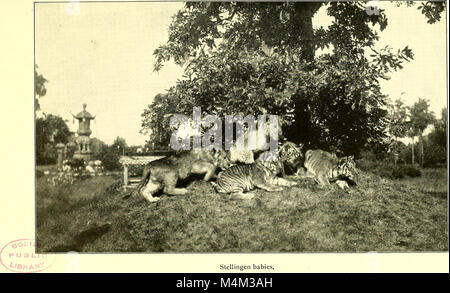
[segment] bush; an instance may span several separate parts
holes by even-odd
[[[390,172],[389,173],[390,176],[387,176],[387,178],[394,179],[401,179],[405,177],[405,173],[403,168],[399,167],[396,167]]]
[[[49,177],[46,181],[51,185],[56,187],[61,186],[68,186],[73,184],[74,182],[79,181],[85,180],[89,178],[91,178],[90,174],[80,173],[74,172],[76,173],[70,172],[61,172],[59,173]]]
[[[84,169],[85,165],[85,163],[83,159],[70,159],[72,160],[68,160],[67,165],[69,165],[70,166],[72,170],[77,170]]]
[[[129,175],[134,177],[135,176],[142,176],[145,165],[130,165],[128,166],[129,170]]]
[[[446,149],[445,147],[435,146],[427,146],[427,147],[424,151],[424,167],[434,167],[439,165],[446,164],[446,155],[447,157]]]
[[[403,166],[403,171],[407,176],[412,177],[420,177],[421,175],[421,171],[418,169],[412,166]]]
[[[110,146],[102,145],[100,149],[96,155],[94,157],[95,160],[99,160],[102,161],[103,166],[105,170],[110,171],[120,170],[121,169],[121,165],[119,161],[120,160],[120,156],[117,151],[118,150]]]
[[[39,170],[36,170],[35,174],[36,178],[39,178],[44,176],[44,172]]]
[[[401,179],[407,176],[412,177],[417,177],[421,176],[421,171],[415,167],[410,165],[399,165],[395,166],[395,165],[389,162],[383,161],[371,161],[362,159],[357,161],[357,165],[359,169],[368,172],[370,172],[384,178],[393,179]]]
[[[39,165],[55,165],[56,163],[56,158],[45,157],[41,157],[37,156],[36,159],[36,164]]]

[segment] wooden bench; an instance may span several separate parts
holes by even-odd
[[[132,188],[136,187],[139,183],[141,179],[140,177],[129,177],[129,172],[128,167],[132,165],[145,165],[153,161],[158,160],[165,157],[164,155],[148,155],[144,156],[121,156],[119,161],[123,167],[123,177],[124,183],[123,187],[126,188]]]

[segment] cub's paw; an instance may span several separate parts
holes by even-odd
[[[256,196],[252,193],[245,193],[241,195],[240,198],[242,199],[249,200],[254,198]]]
[[[152,202],[156,202],[160,200],[160,198],[158,197],[154,197],[151,195],[144,195],[144,197],[147,201]]]

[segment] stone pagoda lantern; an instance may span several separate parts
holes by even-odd
[[[90,120],[96,119],[94,115],[93,117],[89,112],[86,111],[87,104],[83,104],[83,111],[75,115],[72,114],[73,117],[79,121],[79,127],[77,132],[78,136],[76,139],[77,149],[74,153],[73,158],[76,159],[82,159],[86,161],[86,162],[90,161],[91,157],[90,143],[90,139],[89,137],[92,132],[90,128]]]

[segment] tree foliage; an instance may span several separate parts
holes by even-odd
[[[126,148],[127,148],[127,144],[125,139],[121,137],[116,137],[116,138],[111,146],[113,149],[117,150],[117,152],[121,154],[124,153]]]
[[[120,159],[120,154],[118,153],[117,146],[109,146],[105,144],[102,144],[96,153],[94,154],[93,159],[102,161],[102,164],[105,169],[105,170],[110,171],[119,170],[121,169],[121,165],[119,161]]]
[[[35,129],[36,129],[35,135],[36,139],[36,156],[38,162],[50,157],[56,157],[54,147],[57,143],[61,143],[66,144],[70,135],[70,131],[64,119],[56,115],[48,114],[41,118],[36,119]]]
[[[142,114],[142,118],[141,133],[149,136],[146,145],[149,148],[155,147],[156,148],[166,148],[170,141],[170,122],[168,115],[175,113],[179,113],[179,108],[176,103],[180,100],[171,97],[167,94],[159,94],[155,96],[152,104],[145,109]]]
[[[391,104],[389,104],[389,113],[388,118],[389,122],[389,126],[388,130],[390,135],[394,137],[395,141],[406,136],[408,129],[408,116],[409,118],[408,108],[405,104],[403,100],[400,98],[396,100]]]
[[[446,148],[447,144],[447,108],[443,108],[441,111],[441,117],[440,119],[436,119],[434,123],[434,129],[429,135],[429,140],[430,138],[432,144],[436,145],[443,148]]]
[[[426,128],[430,125],[434,123],[435,119],[433,112],[429,110],[429,101],[420,97],[417,102],[414,103],[412,107],[409,108],[410,114],[410,122],[412,130],[412,133],[421,136]]]
[[[203,113],[218,115],[222,117],[226,114],[259,115],[262,107],[270,113],[282,117],[283,133],[290,140],[304,143],[311,147],[319,147],[345,153],[358,153],[362,147],[382,142],[385,138],[385,130],[387,126],[386,96],[381,93],[379,79],[388,79],[390,71],[401,69],[404,62],[412,60],[414,53],[407,47],[395,51],[389,47],[376,50],[374,45],[378,39],[377,29],[384,30],[388,24],[383,10],[377,15],[367,15],[364,2],[294,2],[272,3],[220,2],[187,2],[184,7],[175,15],[169,28],[169,41],[153,51],[156,58],[155,70],[160,70],[164,63],[172,59],[178,64],[184,66],[184,76],[167,93],[156,96],[154,102],[143,112],[143,133],[151,133],[152,140],[165,135],[159,132],[168,130],[166,115],[172,113],[191,114],[194,106],[201,107]],[[334,20],[328,28],[312,28],[312,18],[321,6],[326,6],[327,12]],[[330,48],[332,52],[320,55],[315,54],[318,48]]]
[[[39,101],[38,99],[46,95],[47,90],[44,84],[48,82],[47,78],[46,80],[43,75],[38,73],[37,71],[38,67],[39,66],[35,65],[35,72],[34,70],[35,78],[35,94],[38,98],[35,98],[35,110],[40,110],[40,106]]]

